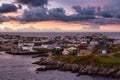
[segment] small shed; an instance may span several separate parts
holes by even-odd
[[[25,46],[22,46],[22,50],[26,50],[33,51],[33,47],[27,45],[23,45]]]
[[[70,52],[66,50],[64,50],[63,52],[62,50],[62,55],[68,55]]]
[[[108,50],[106,49],[100,49],[100,54],[107,54],[108,52]]]

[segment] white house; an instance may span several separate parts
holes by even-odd
[[[70,47],[66,50],[71,51],[77,50],[77,48],[75,47]]]
[[[26,43],[22,42],[24,43],[18,43],[18,48],[24,50],[26,50],[33,51],[34,45],[34,43],[30,42],[24,42]]]
[[[55,47],[55,49],[63,49],[60,47]]]
[[[21,42],[23,43],[18,43],[18,48],[22,48],[24,46],[29,46],[33,47],[34,45],[34,43],[30,42]]]
[[[41,45],[41,48],[53,49],[55,47],[52,45]]]
[[[26,45],[22,46],[22,50],[24,50],[33,51],[33,47],[31,46],[26,46],[28,45],[24,46]]]
[[[107,52],[108,54],[107,49],[101,49],[100,52],[100,54],[107,54]]]
[[[98,42],[96,41],[92,41],[91,40],[90,45],[94,45],[93,46],[98,44]]]
[[[66,50],[64,50],[63,52],[62,50],[62,55],[68,55],[70,52]]]
[[[87,41],[81,41],[81,44],[87,44]]]

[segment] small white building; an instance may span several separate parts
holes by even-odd
[[[107,49],[101,49],[100,52],[100,54],[107,54],[108,53]]]
[[[25,45],[27,46],[22,46],[22,50],[24,50],[33,51],[33,47],[29,46]]]
[[[81,41],[81,44],[87,44],[87,41]]]
[[[70,54],[70,52],[66,50],[64,50],[63,52],[62,50],[62,55],[66,55]]]
[[[92,41],[91,40],[90,45],[94,45],[93,46],[98,44],[98,42],[96,41]]]
[[[55,47],[55,49],[63,49],[60,47]]]
[[[34,43],[32,42],[21,42],[23,43],[18,43],[18,48],[22,48],[24,46],[29,46],[33,47],[34,45]]]
[[[52,45],[41,45],[41,48],[53,49],[55,47]]]
[[[34,45],[34,43],[30,42],[24,42],[26,43],[22,42],[24,43],[18,43],[18,48],[24,50],[33,51]]]
[[[81,36],[80,42],[82,43],[86,43],[91,40],[85,36],[83,36],[82,38]]]
[[[66,50],[70,51],[74,51],[78,49],[75,47],[70,47]]]

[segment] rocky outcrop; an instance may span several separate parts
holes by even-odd
[[[48,57],[48,55],[46,54],[42,54],[38,52],[34,52],[26,51],[27,52],[23,51],[6,51],[6,53],[14,55],[38,55],[34,57],[40,57],[41,55],[41,57],[45,56]]]
[[[44,57],[48,57],[50,55],[46,54],[40,54],[32,56],[32,58]]]
[[[34,63],[35,64],[43,65],[46,67],[41,67],[36,70],[38,71],[42,71],[53,70],[68,71],[72,72],[73,73],[78,73],[77,77],[78,76],[81,75],[85,75],[100,76],[109,77],[120,78],[120,68],[116,69],[115,69],[112,67],[108,68],[102,67],[96,67],[95,64],[89,65],[80,65],[68,63],[60,61],[56,61],[49,58],[43,58],[45,59],[40,59],[40,60]]]

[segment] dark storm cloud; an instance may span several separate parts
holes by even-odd
[[[72,7],[76,12],[77,13],[69,16],[68,17],[68,21],[77,21],[82,20],[95,19],[95,11],[94,7],[81,8],[80,6],[74,6]]]
[[[82,15],[94,15],[95,11],[95,8],[93,7],[81,8],[81,6],[73,6],[73,10],[74,8],[76,12]]]
[[[72,21],[78,21],[91,19],[95,19],[94,10],[92,7],[90,7],[82,9],[78,12],[77,10],[80,10],[75,8],[77,7],[74,7],[77,13],[77,14],[70,15],[66,15],[66,11],[62,8],[55,8],[48,10],[44,8],[36,8],[38,9],[34,8],[29,10],[25,10],[23,16],[22,14],[22,18],[17,17],[15,18],[10,18],[13,19],[27,22],[38,21],[53,20],[63,21],[67,22]]]
[[[96,6],[92,7],[88,6],[89,7],[84,7],[77,5],[79,6],[73,6],[71,7],[76,13],[69,15],[66,14],[66,10],[64,6],[64,8],[55,8],[48,10],[49,9],[45,9],[45,7],[40,7],[46,5],[48,2],[48,0],[17,0],[17,2],[24,4],[30,5],[33,6],[35,6],[28,10],[25,10],[22,16],[18,17],[12,17],[9,19],[16,20],[17,20],[21,22],[25,22],[42,21],[52,20],[63,21],[68,22],[83,21],[100,24],[118,24],[116,23],[120,24],[120,19],[116,20],[118,18],[120,18],[120,7],[117,2],[118,1],[111,3],[110,3],[101,8],[101,7]],[[108,19],[111,18],[115,18],[115,20],[110,20]],[[80,2],[79,0],[76,1]],[[95,16],[100,16],[98,17]],[[21,7],[20,5],[19,7]],[[89,2],[90,4],[90,1]]]
[[[65,10],[62,8],[55,8],[48,11],[48,12],[50,19],[55,20],[60,20],[64,21],[65,20],[67,16],[66,17]]]
[[[12,20],[17,20],[23,22],[23,21],[28,22],[42,21],[49,20],[49,17],[45,9],[40,9],[42,8],[36,9],[35,8],[30,10],[25,10],[22,16],[23,17],[11,17]]]
[[[45,21],[50,20],[59,20],[64,21],[65,18],[66,20],[67,15],[66,17],[65,10],[62,8],[56,8],[48,10],[47,10],[43,8],[36,8],[38,9],[34,8],[30,10],[25,10],[23,16],[22,14],[22,18],[16,17],[11,17],[11,19],[22,21],[28,22],[39,21],[43,21],[47,20]]]
[[[73,15],[67,16],[67,21],[82,21],[86,20],[86,21],[90,19],[95,19],[95,16],[93,15],[85,15],[75,14]]]
[[[97,15],[103,17],[107,18],[111,18],[115,17],[115,15],[116,13],[106,10],[105,10],[98,12]]]
[[[106,18],[120,18],[119,15],[120,17],[120,0],[115,0],[117,1],[109,0],[111,1],[107,3],[109,4],[103,5],[105,6],[101,9],[100,7],[99,9],[99,13],[97,14]]]
[[[9,17],[7,17],[0,15],[0,23],[3,22],[9,21],[10,20]]]
[[[107,24],[120,24],[120,19],[110,19],[103,18],[99,19],[95,19],[86,21],[90,23],[95,23],[100,25]]]
[[[39,6],[43,6],[48,4],[48,0],[17,0],[18,3],[29,5],[36,7]]]
[[[94,13],[94,9],[89,9],[85,8],[83,9],[82,7],[85,7],[90,6],[91,5],[95,7],[93,8],[96,8],[100,6],[101,7],[102,7],[101,11],[102,10],[99,14],[97,12],[98,15],[106,18],[120,18],[120,0],[64,0],[62,3],[61,0],[52,0],[54,3],[54,5],[59,6],[60,6],[64,7],[65,10],[71,7],[71,6],[80,5],[81,7],[78,6],[75,7],[75,8],[78,13],[80,13],[89,14],[87,13],[92,14]],[[86,9],[87,10],[83,10],[85,9]]]
[[[40,21],[47,20],[48,19],[47,15],[48,16],[45,10],[40,9],[37,9],[29,11],[27,10],[25,11],[23,17],[23,21],[26,21],[28,22],[31,21],[29,22],[34,21]]]
[[[5,13],[12,12],[16,12],[18,8],[13,4],[2,4],[0,7],[0,13]]]

